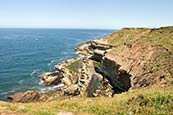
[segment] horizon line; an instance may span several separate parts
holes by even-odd
[[[80,27],[82,28],[78,27],[0,27],[0,29],[87,29],[100,30],[118,30],[123,28],[91,28],[93,27],[89,28],[84,28]]]
[[[93,30],[91,29],[96,30],[119,30],[125,28],[155,28],[166,27],[170,27],[171,26],[172,28],[172,25],[164,25],[162,26],[155,26],[151,27],[141,26],[129,26],[123,27],[109,28],[105,27],[107,28],[101,28],[97,27],[99,28],[95,27],[0,27],[0,29],[81,29],[85,30],[89,29]]]

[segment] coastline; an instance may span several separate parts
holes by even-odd
[[[108,49],[113,46],[106,45],[99,41],[103,40],[101,39],[97,40],[89,41],[78,45],[75,49],[76,53],[78,53],[77,57],[65,60],[64,60],[56,65],[55,66],[56,71],[52,72],[47,72],[39,76],[40,81],[46,86],[54,86],[58,88],[51,91],[44,92],[38,91],[31,91],[13,93],[15,94],[7,97],[7,98],[13,102],[26,102],[45,101],[49,101],[53,100],[57,98],[67,98],[70,96],[87,96],[92,97],[104,95],[109,97],[113,96],[114,90],[113,92],[112,86],[108,83],[108,79],[104,84],[106,89],[102,89],[102,95],[100,90],[99,92],[98,90],[98,94],[93,94],[95,93],[97,88],[101,81],[102,83],[103,81],[103,77],[97,71],[96,73],[96,69],[93,64],[93,60],[96,63],[101,63],[93,59],[88,59],[93,56],[92,55],[93,51],[90,51],[88,48],[87,50],[84,48],[90,47],[88,46],[94,43],[95,44],[103,46],[101,48],[107,47],[105,48]],[[70,78],[70,77],[78,74],[80,73],[82,77],[86,76],[87,78],[88,79],[78,78]],[[90,68],[90,70],[85,73],[83,72],[88,68]],[[83,66],[83,68],[79,67],[76,68],[75,66]],[[84,84],[85,81],[87,84],[80,86],[80,85]],[[79,65],[75,65],[76,61]],[[72,65],[72,64],[74,64],[74,69]],[[90,77],[89,79],[88,77],[88,73]],[[83,90],[81,92],[81,89],[85,89]],[[95,79],[93,81],[92,77],[93,78]],[[89,65],[85,64],[89,63]],[[96,83],[97,85],[93,85]],[[72,66],[70,69],[71,64]],[[96,43],[98,42],[99,44]],[[95,82],[100,82],[98,83]]]
[[[14,95],[7,97],[13,102],[28,102],[45,101],[49,101],[54,100],[58,98],[65,98],[77,96],[86,97],[91,97],[104,96],[111,97],[117,94],[131,90],[137,89],[154,85],[159,85],[163,86],[167,85],[173,81],[172,79],[166,79],[159,75],[161,71],[163,75],[167,73],[167,68],[160,70],[154,68],[158,68],[155,61],[158,55],[166,55],[163,53],[158,53],[158,47],[150,44],[141,44],[140,40],[146,39],[142,36],[152,34],[163,29],[167,31],[172,31],[172,28],[168,27],[163,28],[156,29],[136,28],[126,28],[112,34],[102,39],[90,41],[81,44],[76,47],[76,50],[79,54],[79,56],[73,59],[66,60],[55,66],[55,68],[58,70],[49,74],[43,74],[40,78],[46,86],[52,86],[61,85],[62,87],[57,89],[53,91],[44,92],[36,91],[29,91],[22,93],[15,93]],[[114,43],[115,38],[123,39],[121,41],[117,41]],[[126,34],[126,33],[132,32],[132,35]],[[166,51],[163,47],[160,51]],[[119,37],[123,33],[123,37],[119,38]],[[128,37],[132,37],[128,39],[130,41],[126,41]],[[168,60],[166,56],[163,60]],[[169,62],[166,66],[168,66]],[[171,59],[171,57],[168,58]]]
[[[54,67],[55,65],[63,60],[75,57],[77,56],[74,49],[76,45],[86,41],[99,38],[112,33],[113,30],[70,30],[72,29],[64,30],[51,29],[49,30],[30,29],[28,30],[8,29],[1,32],[1,44],[0,42],[1,50],[1,56],[0,64],[2,65],[0,68],[0,76],[1,80],[0,82],[1,86],[0,93],[0,100],[8,101],[6,97],[15,93],[16,92],[23,92],[29,90],[39,90],[44,91],[53,90],[55,86],[46,87],[38,81],[38,76],[46,72],[51,72],[55,70]],[[5,48],[6,46],[10,46],[9,48]]]

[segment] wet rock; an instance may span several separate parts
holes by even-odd
[[[45,92],[42,92],[40,96],[38,101],[45,102],[51,101],[57,99],[62,99],[67,98],[63,96],[65,95],[62,93],[64,93],[63,89],[56,89],[54,90],[49,91]]]
[[[61,83],[61,80],[63,77],[60,72],[53,72],[51,73],[45,73],[40,76],[40,80],[45,84],[45,86],[57,85]]]
[[[38,101],[40,97],[40,92],[36,91],[28,91],[26,92],[22,93],[24,92],[15,93],[14,95],[10,96],[8,96],[8,99],[13,102],[31,102]]]

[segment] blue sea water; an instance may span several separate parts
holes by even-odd
[[[0,100],[6,100],[6,97],[16,92],[30,90],[47,90],[52,87],[45,87],[39,83],[38,76],[43,73],[50,71],[54,71],[54,65],[55,65],[63,60],[70,58],[76,57],[77,55],[74,50],[75,46],[79,44],[86,41],[101,38],[111,33],[115,30],[107,30],[85,29],[0,29]]]

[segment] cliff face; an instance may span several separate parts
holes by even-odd
[[[103,39],[99,40],[93,41],[87,45],[84,44],[76,49],[83,51],[82,54],[84,54],[84,50],[89,50],[86,52],[90,52],[92,59],[99,61],[102,63],[99,70],[109,80],[115,91],[127,91],[129,88],[132,89],[148,86],[155,84],[163,85],[172,83],[173,71],[173,27],[165,27],[156,29],[136,28],[126,28],[119,31],[110,35]]]
[[[41,81],[42,79],[46,86],[53,85],[64,84],[55,94],[59,94],[61,96],[112,96],[116,93],[120,93],[126,91],[130,89],[135,89],[143,87],[150,86],[155,84],[164,86],[173,84],[173,27],[165,27],[163,28],[154,29],[138,28],[126,28],[114,33],[113,33],[105,38],[98,40],[90,41],[79,45],[76,49],[79,53],[79,57],[77,58],[64,61],[60,64],[55,67],[58,71],[50,74],[45,74],[41,76]],[[55,96],[49,96],[50,92],[43,93],[36,93],[38,94],[34,101],[41,101],[49,98],[48,100],[54,99]],[[20,102],[20,95],[17,95],[18,100],[14,96],[8,97],[14,101]]]
[[[114,48],[108,53],[104,56],[111,60],[113,60],[121,66],[120,69],[122,69],[128,72],[131,76],[131,87],[132,89],[146,86],[156,84],[168,84],[172,82],[173,72],[173,27],[163,27],[165,28],[151,29],[147,29],[139,28],[123,29],[116,33],[114,33],[105,39],[109,44],[119,46],[116,48]]]

